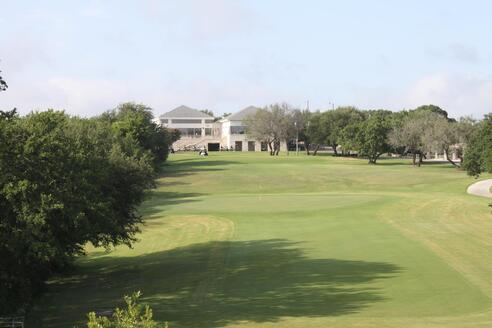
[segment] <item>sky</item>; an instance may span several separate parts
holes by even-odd
[[[314,0],[152,0],[130,1],[120,0],[22,1],[0,0],[0,71],[9,86],[8,90],[0,93],[0,109],[6,110],[15,107],[23,114],[49,108],[62,109],[71,114],[87,117],[99,114],[127,101],[142,103],[154,108],[154,115],[159,115],[183,104],[194,108],[211,110],[216,114],[235,112],[249,105],[262,106],[278,102],[284,102],[303,109],[309,100],[311,110],[325,110],[335,106],[354,106],[364,109],[379,109],[402,110],[433,103],[448,111],[453,118],[468,115],[478,118],[492,111],[492,1],[387,0],[346,0],[342,1]]]

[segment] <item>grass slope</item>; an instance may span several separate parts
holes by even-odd
[[[121,296],[140,289],[144,294],[144,300],[152,306],[157,319],[169,321],[172,327],[491,327],[492,322],[492,216],[485,200],[465,194],[466,187],[474,180],[445,164],[412,168],[406,161],[388,160],[372,166],[361,160],[328,157],[284,156],[272,158],[264,154],[221,153],[198,159],[195,154],[177,154],[172,156],[157,189],[141,209],[147,220],[138,244],[132,249],[120,247],[110,252],[90,248],[89,256],[80,259],[75,273],[51,281],[46,294],[37,304],[29,320],[35,327],[69,327],[81,322],[88,310],[111,308],[121,304]]]

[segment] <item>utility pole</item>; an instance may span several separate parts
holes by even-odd
[[[296,129],[296,156],[300,155],[299,154],[299,131],[297,123],[297,122],[298,121],[294,122]]]

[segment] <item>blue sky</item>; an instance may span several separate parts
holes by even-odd
[[[446,109],[453,116],[473,115],[477,118],[492,111],[492,18],[492,1],[319,1],[253,0],[97,1],[14,1],[0,0],[0,69],[10,88],[0,94],[0,109],[17,107],[21,113],[49,108],[65,109],[69,113],[85,116],[98,114],[125,101],[142,102],[154,108],[157,115],[182,104],[201,109],[210,109],[216,113],[233,112],[249,105],[263,106],[275,102],[284,102],[303,107],[309,99],[311,109],[326,109],[332,106],[351,105],[366,109],[383,108],[394,110],[408,109],[423,104],[433,103]]]

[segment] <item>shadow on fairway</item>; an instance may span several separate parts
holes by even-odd
[[[146,220],[153,215],[159,213],[163,212],[170,206],[199,201],[195,197],[199,197],[205,195],[201,193],[192,193],[172,192],[157,190],[152,190],[149,197],[142,206],[140,213]]]
[[[66,319],[83,320],[84,313],[90,310],[112,308],[121,304],[121,296],[140,289],[144,295],[144,301],[153,308],[156,319],[169,321],[171,327],[218,327],[244,320],[256,322],[276,322],[282,317],[320,317],[345,315],[359,311],[372,303],[385,300],[380,290],[370,283],[380,279],[389,279],[402,270],[393,264],[381,262],[351,261],[336,259],[312,259],[304,255],[301,244],[282,239],[209,242],[136,257],[118,258],[112,256],[95,259],[87,259],[78,276],[61,279],[54,284],[47,296],[52,299],[63,299],[67,302],[57,302],[58,308],[44,308],[43,319],[53,327],[68,326]],[[57,325],[58,320],[63,320],[64,324]]]
[[[212,158],[206,157],[208,158],[203,158],[176,160],[168,163],[162,167],[161,178],[170,177],[180,177],[198,173],[203,172],[220,171],[225,170],[225,166],[243,164],[237,161],[215,160]]]

